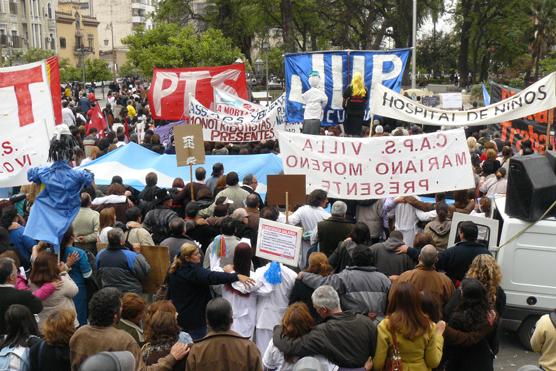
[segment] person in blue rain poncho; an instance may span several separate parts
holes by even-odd
[[[74,150],[79,145],[65,124],[56,126],[55,135],[50,142],[49,155],[49,161],[54,162],[49,166],[28,169],[28,181],[40,184],[42,190],[36,199],[31,210],[24,234],[38,241],[43,241],[53,244],[58,251],[61,238],[76,216],[80,207],[80,191],[92,183],[94,175],[87,171],[72,169],[68,163],[73,158]]]

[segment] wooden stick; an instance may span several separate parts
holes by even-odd
[[[286,219],[286,224],[289,224],[289,194],[287,191],[285,194],[285,201]]]
[[[195,200],[194,195],[193,178],[193,175],[192,164],[189,165],[190,171],[190,187],[191,197],[191,201],[193,201]]]

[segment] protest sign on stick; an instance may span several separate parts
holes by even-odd
[[[141,246],[141,254],[145,257],[151,268],[143,284],[144,293],[152,294],[156,293],[159,287],[163,284],[170,265],[170,261],[169,250],[167,246]]]
[[[267,178],[268,185],[267,186],[267,203],[270,205],[285,206],[286,214],[286,223],[288,220],[288,214],[291,205],[304,204],[306,199],[305,183],[306,183],[305,175],[301,174],[302,175],[269,175]]]
[[[256,253],[256,256],[262,258],[279,262],[292,266],[297,266],[300,255],[303,231],[302,228],[261,218],[259,224]]]
[[[203,164],[205,161],[205,157],[202,125],[180,125],[174,127],[174,140],[176,151],[176,160],[178,166],[189,166],[190,174],[191,200],[194,200],[193,175],[193,165]]]

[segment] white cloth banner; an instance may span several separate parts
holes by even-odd
[[[471,188],[475,185],[470,157],[463,128],[413,136],[357,138],[318,136],[280,132],[279,141],[282,161],[285,174],[306,174],[306,193],[318,189],[327,190],[329,197],[355,200],[391,197],[416,194],[425,194]]]
[[[412,123],[441,126],[474,126],[497,123],[514,120],[556,107],[556,71],[511,97],[488,106],[466,111],[454,111],[437,109],[420,104],[379,84],[374,85],[371,107],[373,115],[383,116]]]
[[[236,95],[231,94],[221,89],[214,88],[214,99],[215,107],[217,112],[226,114],[234,116],[243,116],[259,110],[263,108],[263,106],[253,103],[242,98]]]
[[[32,167],[40,166],[47,163],[49,144],[55,125],[52,100],[44,61],[12,67],[0,68],[0,112],[2,129],[0,131],[0,187],[8,187],[17,186],[29,183],[27,179],[27,170]]]

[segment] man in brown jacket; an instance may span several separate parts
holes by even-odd
[[[106,287],[94,294],[89,305],[90,311],[90,324],[80,327],[73,335],[70,340],[70,358],[72,371],[78,371],[80,366],[88,357],[104,351],[128,351],[132,353],[135,359],[136,371],[149,371],[172,370],[177,361],[185,357],[189,351],[189,345],[177,343],[171,348],[170,354],[160,359],[158,363],[148,366],[144,363],[140,347],[131,335],[124,331],[117,329],[113,325],[118,322],[121,314],[121,293],[115,288]]]
[[[434,266],[438,259],[438,252],[434,245],[428,244],[423,247],[419,255],[419,263],[415,269],[404,272],[397,278],[389,293],[389,300],[391,300],[397,284],[404,282],[410,282],[420,291],[428,293],[442,309],[454,292],[454,286],[451,280],[443,273],[437,272]]]
[[[261,357],[256,345],[249,340],[230,330],[233,319],[232,307],[229,302],[222,298],[217,298],[212,300],[207,304],[206,311],[206,316],[209,329],[207,336],[194,344],[187,359],[186,370],[191,371],[200,370],[208,370],[231,371],[241,370],[250,371],[262,371]]]

